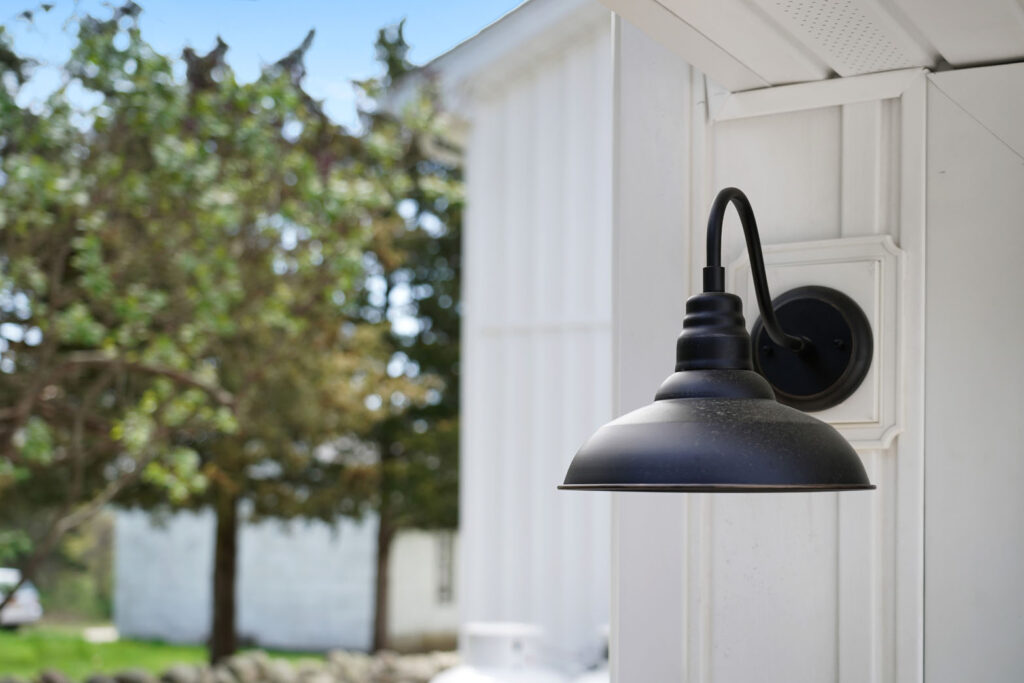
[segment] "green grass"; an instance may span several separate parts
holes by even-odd
[[[24,628],[16,632],[0,631],[0,675],[14,675],[29,679],[44,669],[58,669],[75,681],[81,681],[95,673],[113,673],[127,669],[141,669],[157,674],[176,664],[183,663],[204,663],[207,657],[206,648],[199,646],[173,645],[159,642],[124,640],[112,643],[89,644],[81,636],[81,627],[44,625]],[[305,654],[270,652],[271,656],[296,660],[316,656]]]

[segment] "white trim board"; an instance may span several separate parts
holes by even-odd
[[[875,74],[751,90],[732,94],[725,98],[717,112],[712,112],[712,121],[723,121],[856,103],[860,102],[898,98],[918,81],[927,70],[922,68],[913,68]]]

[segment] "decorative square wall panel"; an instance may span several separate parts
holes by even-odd
[[[832,424],[858,449],[885,449],[902,429],[899,405],[901,350],[899,346],[899,315],[902,304],[900,291],[902,252],[887,234],[861,237],[763,246],[771,294],[776,297],[797,286],[818,285],[832,288],[847,294],[862,308],[872,327],[874,348],[871,366],[863,382],[854,394],[840,405],[815,413],[815,416]],[[745,254],[728,269],[729,290],[742,297],[749,330],[759,316],[750,271],[749,261]]]

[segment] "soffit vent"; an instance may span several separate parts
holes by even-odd
[[[846,76],[925,65],[929,62],[927,56],[902,28],[893,16],[869,0],[758,0],[757,4],[822,59],[840,76]]]

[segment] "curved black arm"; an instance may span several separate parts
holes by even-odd
[[[769,337],[777,344],[797,352],[804,348],[806,342],[801,338],[786,334],[780,327],[771,303],[761,245],[753,211],[749,201],[742,191],[734,187],[729,187],[720,191],[715,199],[709,216],[707,234],[707,264],[703,271],[705,292],[724,292],[724,269],[721,264],[721,236],[725,210],[730,202],[735,206],[740,218],[745,237],[758,306],[761,312],[762,324]]]

